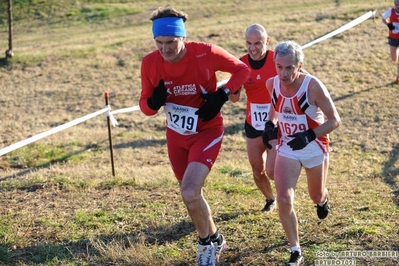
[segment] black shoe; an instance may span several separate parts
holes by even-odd
[[[329,208],[328,201],[328,197],[327,199],[323,206],[319,206],[318,204],[316,205],[317,209],[317,214],[319,219],[325,219],[328,215],[330,207]]]
[[[290,260],[284,265],[287,266],[297,266],[301,265],[304,261],[304,259],[302,255],[297,251],[293,251],[295,252],[291,252]]]
[[[264,207],[261,211],[264,212],[270,212],[274,210],[276,206],[276,204],[275,199],[267,199]]]

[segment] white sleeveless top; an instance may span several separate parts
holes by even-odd
[[[302,154],[306,156],[316,156],[328,152],[328,136],[326,135],[318,138],[307,145],[304,149],[296,151],[292,151],[290,147],[286,144],[293,138],[287,136],[300,132],[304,132],[310,128],[314,129],[325,122],[324,114],[318,106],[312,105],[309,103],[308,88],[310,81],[317,78],[307,73],[299,89],[296,94],[290,97],[287,97],[282,94],[280,88],[280,80],[278,76],[274,77],[272,97],[272,102],[276,111],[278,121],[279,131],[277,151],[283,146],[287,146],[290,150],[298,156]],[[324,90],[326,89],[322,83],[318,80]]]

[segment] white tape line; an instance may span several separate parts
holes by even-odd
[[[377,10],[373,10],[375,11],[370,11],[352,21],[329,33],[304,45],[300,48],[304,49],[315,44],[331,37],[351,28],[363,22],[372,16],[374,16]],[[228,79],[219,82],[217,87],[221,86],[227,83]]]
[[[122,113],[130,112],[140,110],[139,106],[137,105],[132,107],[120,109],[113,111],[111,111],[111,114],[115,114]]]
[[[217,82],[217,88],[218,88],[226,84],[229,79],[225,79],[227,80],[224,80]]]
[[[302,46],[302,49],[304,49],[317,43],[326,39],[331,38],[331,37],[349,29],[363,22],[372,16],[374,16],[376,12],[376,10],[372,11],[370,11],[354,20],[329,33],[321,37],[306,44]]]
[[[140,109],[138,105],[128,108],[119,109],[114,111],[108,112],[107,111],[107,116],[111,118],[110,119],[114,127],[119,124],[118,123],[117,121],[114,117],[113,114],[123,113],[136,111]]]
[[[31,137],[22,141],[13,144],[0,150],[0,156],[24,146],[43,138],[73,126],[83,122],[92,118],[108,111],[110,107],[106,107],[94,113],[89,114],[85,116],[71,121],[65,124],[56,127],[50,130]]]

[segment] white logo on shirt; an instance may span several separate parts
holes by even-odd
[[[173,89],[174,94],[175,96],[182,95],[195,95],[196,93],[196,88],[195,84],[184,84],[186,85],[175,86]]]

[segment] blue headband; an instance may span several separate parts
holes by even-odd
[[[154,39],[158,36],[169,36],[182,37],[186,37],[186,32],[183,19],[178,17],[165,17],[163,18],[159,18],[153,21],[152,28]]]

